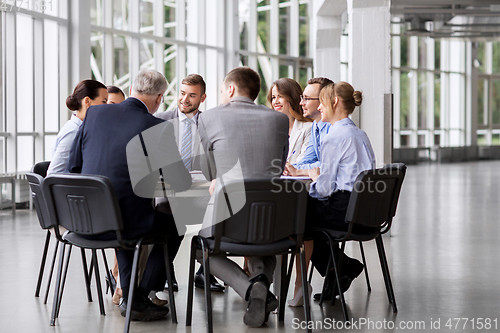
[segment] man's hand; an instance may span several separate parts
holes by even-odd
[[[309,176],[309,170],[307,169],[296,169],[293,165],[288,162],[287,162],[285,166],[285,170],[283,174],[283,175],[288,176]]]
[[[213,179],[211,182],[209,189],[210,196],[211,194],[212,196],[215,190],[216,180],[216,179]]]
[[[316,181],[320,174],[320,168],[318,167],[311,169],[308,170],[309,176],[313,181]]]

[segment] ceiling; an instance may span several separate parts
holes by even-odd
[[[401,24],[401,34],[409,36],[429,36],[435,38],[458,38],[481,41],[488,40],[500,40],[500,0],[392,0],[391,5],[392,23]]]

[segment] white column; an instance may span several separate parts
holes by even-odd
[[[34,138],[34,162],[40,161],[44,161],[44,142],[45,138],[44,134],[45,120],[45,115],[44,111],[45,105],[44,96],[45,98],[44,89],[50,89],[50,87],[45,87],[44,82],[44,70],[45,66],[44,57],[44,25],[42,19],[36,18],[34,21],[34,53],[35,57],[33,58],[39,61],[34,61],[34,102],[34,130],[37,134]],[[49,75],[51,74],[47,73],[45,74]]]
[[[6,141],[5,161],[7,161],[6,172],[13,172],[17,171],[17,105],[17,94],[16,90],[17,84],[17,70],[11,70],[17,68],[16,53],[16,15],[12,13],[8,13],[4,16],[5,20],[5,30],[11,32],[5,34],[5,47],[4,51],[5,61],[5,68],[10,70],[6,70],[5,77],[6,86],[5,87],[5,106],[9,115],[16,115],[13,117],[7,117],[5,120],[5,131],[10,134]]]
[[[105,33],[103,36],[103,68],[102,74],[103,76],[103,83],[107,85],[113,85],[114,63],[114,39],[113,34],[109,33]],[[104,26],[109,28],[113,28],[113,1],[104,1]]]
[[[90,36],[91,32],[90,25],[90,2],[83,0],[74,0],[69,2],[69,24],[69,41],[70,49],[69,47],[70,76],[70,86],[75,87],[81,80],[91,78],[91,74],[90,59],[91,51]]]
[[[225,34],[226,37],[225,42],[225,48],[226,52],[225,57],[225,63],[226,73],[235,68],[239,66],[239,60],[235,51],[239,50],[239,27],[238,0],[225,0]]]
[[[125,37],[129,39],[129,72],[130,82],[131,86],[140,69],[140,40],[136,37]],[[129,8],[129,17],[130,31],[138,33],[140,30],[140,10],[139,0],[131,0]]]
[[[388,163],[392,161],[391,129],[384,125],[386,120],[390,115],[390,110],[384,110],[384,94],[391,94],[391,71],[390,0],[348,0],[349,30],[349,77],[354,88],[363,92],[363,104],[354,113],[352,117],[356,124],[368,134],[376,156],[377,165]]]
[[[474,65],[474,60],[477,59],[477,54],[478,48],[477,43],[467,42],[466,81],[466,128],[465,126],[466,134],[466,146],[477,146],[478,109],[478,102],[477,104],[478,96],[478,70]]]
[[[313,8],[313,16],[312,29],[315,33],[312,37],[312,44],[315,51],[314,58],[314,77],[326,77],[338,82],[340,78],[340,43],[343,27],[341,16],[343,12],[347,10],[347,6],[346,1],[330,0],[316,0],[310,4]]]

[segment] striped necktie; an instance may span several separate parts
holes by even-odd
[[[192,153],[192,127],[193,122],[191,119],[187,118],[185,119],[184,120],[184,128],[181,147],[181,154],[182,160],[187,170],[191,171]]]

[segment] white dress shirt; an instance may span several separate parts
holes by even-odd
[[[321,141],[320,159],[321,163],[320,168],[320,174],[316,181],[311,184],[310,191],[311,196],[320,200],[326,200],[334,192],[341,190],[348,191],[352,191],[354,183],[358,175],[363,171],[375,168],[375,156],[369,140],[365,132],[357,127],[350,118],[345,118],[334,123],[329,132]]]

